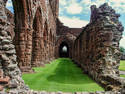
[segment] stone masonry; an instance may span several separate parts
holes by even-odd
[[[33,91],[28,88],[24,83],[21,77],[21,72],[33,72],[31,67],[38,66],[42,66],[55,58],[58,58],[59,48],[62,42],[66,42],[69,48],[69,57],[83,69],[83,71],[93,78],[97,82],[104,87],[107,92],[85,93],[84,92],[80,93],[74,93],[77,94],[125,94],[125,79],[120,77],[119,76],[119,71],[118,69],[120,60],[119,43],[122,35],[123,29],[122,25],[118,19],[120,15],[116,14],[115,10],[111,8],[108,4],[104,4],[97,9],[95,5],[91,7],[91,16],[90,23],[86,27],[79,29],[75,29],[64,26],[58,19],[59,0],[12,0],[14,8],[14,23],[13,28],[14,26],[15,37],[10,28],[11,28],[12,24],[8,18],[13,16],[11,15],[7,15],[11,13],[6,12],[5,7],[7,0],[0,0],[0,94],[49,94],[53,93]],[[60,91],[56,94],[62,94]]]
[[[21,77],[21,72],[17,65],[19,63],[17,63],[15,47],[12,43],[12,41],[11,34],[8,32],[7,32],[10,25],[11,24],[7,22],[7,17],[5,15],[5,11],[4,4],[1,0],[0,2],[0,10],[1,8],[0,15],[0,91],[6,91],[6,89],[7,88],[19,90],[24,89],[22,90],[26,90],[27,87],[25,86],[24,82]],[[5,88],[3,87],[7,87]]]
[[[44,64],[54,59],[54,49],[56,34],[56,25],[55,21],[57,17],[58,13],[58,0],[51,0],[51,2],[50,2],[47,0],[46,1],[40,0],[41,1],[33,0],[13,0],[14,12],[15,20],[15,24],[14,33],[15,31],[14,43],[16,47],[17,61],[19,62],[18,64],[22,72],[32,72],[31,67],[34,66],[44,66]]]
[[[107,90],[115,90],[121,88],[122,84],[123,83],[118,81],[118,80],[115,82],[115,79],[118,79],[117,77],[115,78],[115,76],[119,76],[119,72],[118,68],[120,63],[119,41],[120,41],[122,34],[123,30],[123,26],[121,24],[118,20],[118,19],[120,15],[118,14],[116,14],[115,10],[106,4],[104,4],[98,8],[95,7],[97,6],[91,6],[91,19],[89,24],[84,28],[82,33],[79,35],[75,41],[74,46],[74,52],[72,57],[73,57],[72,59],[79,64],[84,71],[84,72],[89,74],[92,78],[102,85]],[[113,80],[114,82],[112,82]]]

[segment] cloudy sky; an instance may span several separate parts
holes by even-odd
[[[64,23],[64,25],[71,27],[79,28],[84,26],[89,23],[90,17],[90,6],[92,5],[96,5],[98,7],[102,4],[106,2],[113,7],[116,11],[116,12],[120,14],[122,16],[119,19],[122,23],[125,28],[125,0],[60,0],[59,15],[60,20]],[[125,31],[123,34],[123,37],[121,41],[120,40],[120,45],[124,47],[125,49]],[[10,0],[7,2],[7,6],[6,7],[13,12],[13,9],[11,0]]]

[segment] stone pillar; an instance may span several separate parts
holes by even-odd
[[[26,72],[30,71],[31,72],[32,71],[31,66],[31,58],[32,44],[32,30],[24,28],[18,28],[20,29],[15,29],[16,34],[15,37],[15,43],[16,47],[17,57],[18,58],[17,61],[18,59],[20,69],[24,72]]]

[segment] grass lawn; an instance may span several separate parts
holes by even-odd
[[[125,77],[125,75],[120,75],[120,77]]]
[[[120,63],[120,65],[119,70],[124,71],[125,71],[125,60],[121,60]]]
[[[70,59],[64,58],[60,58],[55,60],[50,64],[46,64],[45,67],[34,68],[36,72],[37,73],[31,74],[23,74],[23,78],[26,84],[29,85],[30,88],[34,90],[42,91],[55,92],[59,91],[66,92],[75,92],[86,91],[92,92],[99,91],[103,91],[105,90],[101,87],[86,75],[82,73],[82,70],[75,65]]]

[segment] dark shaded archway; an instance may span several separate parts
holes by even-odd
[[[59,57],[69,57],[69,47],[67,43],[66,42],[62,42],[59,47]]]

